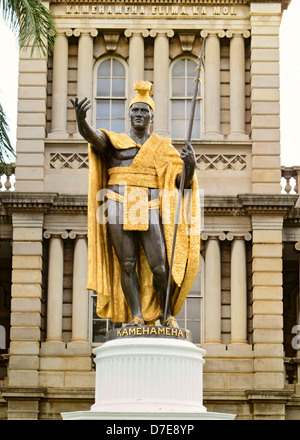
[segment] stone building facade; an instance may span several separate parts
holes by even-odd
[[[195,343],[207,350],[204,372],[204,403],[208,410],[238,414],[236,419],[300,419],[300,378],[298,345],[300,218],[297,186],[290,192],[290,179],[298,180],[298,167],[283,168],[280,159],[279,44],[280,21],[289,0],[191,0],[179,1],[137,0],[125,2],[109,1],[52,0],[43,3],[49,7],[55,19],[58,32],[54,53],[44,58],[37,52],[20,52],[18,102],[17,156],[14,188],[10,187],[9,175],[0,197],[0,330],[0,419],[59,419],[61,412],[89,409],[93,403],[95,374],[91,348],[102,343],[110,324],[96,316],[94,296],[85,290],[87,259],[87,198],[89,162],[87,145],[77,132],[74,112],[68,98],[88,96],[94,106],[88,118],[93,127],[104,127],[115,131],[127,129],[127,103],[131,98],[133,81],[145,79],[152,81],[156,112],[152,131],[171,138],[179,151],[184,144],[194,69],[205,37],[205,67],[202,74],[193,135],[199,185],[203,192],[204,219],[199,272],[192,290],[178,318],[181,326],[192,330]],[[281,189],[282,176],[287,181],[286,190]]]

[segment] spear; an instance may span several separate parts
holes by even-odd
[[[186,170],[185,172],[185,164],[183,161],[179,190],[177,208],[176,213],[174,233],[173,239],[171,256],[166,295],[165,307],[164,312],[164,322],[166,321],[168,304],[169,302],[170,293],[172,276],[172,271],[174,259],[175,250],[177,234],[179,220],[184,186]],[[200,79],[200,75],[203,63],[203,56],[205,43],[205,39],[204,37],[202,44],[200,55],[198,59],[198,64],[196,70],[196,77],[194,80],[193,96],[191,105],[191,109],[189,123],[187,133],[186,142],[190,143],[192,135],[192,132],[195,114],[196,104],[197,98]]]

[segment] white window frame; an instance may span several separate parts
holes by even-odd
[[[192,294],[193,286],[191,291],[187,297],[183,306],[182,311],[185,317],[181,317],[179,321],[179,327],[189,329],[188,323],[199,320],[200,324],[200,335],[195,335],[192,331],[192,339],[193,343],[198,345],[203,343],[204,337],[203,339],[204,332],[204,292],[204,260],[202,255],[200,253],[200,260],[198,270],[197,277],[200,277],[200,289],[199,294]],[[199,318],[193,320],[188,317],[187,310],[187,305],[190,298],[195,298],[199,299],[200,305],[200,313]],[[194,285],[198,282],[196,277]],[[180,317],[177,315],[176,319]]]
[[[128,102],[128,66],[126,62],[120,57],[112,55],[106,55],[106,56],[99,58],[95,64],[94,68],[93,81],[93,124],[96,128],[96,121],[97,123],[96,116],[97,106],[96,104],[97,100],[102,99],[110,100],[110,103],[114,99],[119,100],[124,98],[125,108],[124,120],[125,124],[125,131],[127,130],[128,122],[128,114],[127,110]],[[124,66],[125,70],[125,97],[111,97],[112,96],[102,98],[97,96],[97,84],[98,68],[104,61],[113,59],[119,61]],[[110,121],[111,124],[111,118]]]
[[[197,58],[192,56],[180,56],[173,60],[170,65],[169,72],[169,97],[170,95],[169,104],[169,125],[172,139],[180,141],[181,140],[185,140],[190,115],[187,115],[188,119],[186,121],[186,131],[181,138],[173,138],[172,131],[172,100],[183,100],[187,101],[188,97],[180,98],[182,97],[173,97],[172,90],[172,82],[173,76],[172,74],[174,65],[178,62],[182,60],[191,60],[198,64]],[[200,77],[199,91],[200,105],[200,137],[191,140],[198,141],[203,138],[204,126],[204,104],[203,106],[204,98],[204,77],[203,70],[201,70]],[[196,70],[195,75],[196,77]]]

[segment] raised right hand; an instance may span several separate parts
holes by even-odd
[[[79,100],[77,96],[74,100],[74,98],[70,98],[70,100],[73,106],[75,111],[76,117],[78,124],[79,124],[85,120],[86,118],[87,111],[91,108],[90,102],[86,97],[82,100],[79,102],[78,103]]]

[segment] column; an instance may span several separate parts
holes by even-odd
[[[161,30],[153,29],[149,32],[151,37],[155,38],[154,45],[154,97],[155,107],[154,128],[154,132],[162,136],[170,136],[169,127],[169,38],[173,37],[175,31],[171,30]]]
[[[253,261],[252,265],[253,277],[253,302],[252,306],[253,314],[253,335],[254,353],[255,357],[254,362],[254,389],[284,389],[283,340],[283,318],[282,265],[282,233],[283,217],[272,215],[274,216],[252,215],[253,241]]]
[[[128,102],[130,102],[135,93],[134,94],[133,87],[133,83],[136,81],[144,81],[144,39],[149,35],[149,31],[145,29],[126,29],[124,33],[126,37],[130,39],[129,46],[129,63],[128,86]]]
[[[222,38],[226,35],[224,31],[202,31],[201,36],[206,38],[205,51],[205,94],[204,98],[205,120],[205,128],[204,137],[205,139],[222,140],[223,136],[221,133],[221,88],[220,61],[220,38]]]
[[[279,37],[281,18],[281,5],[277,3],[256,3],[252,2],[250,6],[251,34],[251,127],[252,149],[252,192],[258,194],[281,194],[280,131],[280,62]]]
[[[32,52],[31,46],[26,50],[19,50],[18,98],[17,140],[16,150],[17,150],[15,178],[16,176],[15,189],[18,192],[26,192],[31,193],[44,191],[44,161],[45,159],[44,144],[46,129],[47,95],[47,56],[42,55],[37,48]]]
[[[87,239],[85,235],[78,235],[75,240],[74,249],[73,276],[73,285],[72,308],[72,338],[71,342],[88,342],[88,293],[86,289],[87,265]]]
[[[48,281],[47,302],[47,319],[46,342],[62,342],[62,324],[63,302],[63,275],[64,253],[63,239],[62,239],[61,235],[51,235],[49,245]],[[49,238],[49,234],[46,230],[44,234],[45,238]]]
[[[238,235],[230,233],[226,235],[228,240],[232,240],[231,251],[231,344],[240,344],[247,343],[247,279],[246,244],[245,240],[250,240],[250,234],[244,235],[246,234]]]
[[[27,386],[38,387],[39,348],[41,339],[41,315],[42,301],[41,303],[42,290],[41,286],[42,280],[42,240],[43,214],[31,212],[26,214],[22,213],[16,213],[12,214],[13,232],[12,289],[11,313],[10,352],[8,378],[8,385],[14,387],[25,387]]]
[[[11,320],[8,377],[7,389],[3,389],[2,395],[7,402],[7,419],[28,420],[37,420],[39,415],[39,404],[42,394],[39,389],[39,354],[41,339],[42,283],[42,258],[43,252],[42,247],[43,213],[32,212],[28,213],[16,212],[12,214],[13,238],[12,278],[11,301]]]
[[[248,140],[249,136],[245,132],[245,115],[246,111],[245,92],[245,43],[244,39],[249,37],[250,35],[249,31],[226,31],[226,37],[231,38],[230,43],[230,133],[227,139],[234,140]]]
[[[205,304],[205,327],[204,342],[208,344],[211,343],[221,343],[221,262],[220,239],[225,239],[225,234],[220,234],[210,235],[204,233],[202,236],[202,240],[206,241],[207,239],[205,254],[205,292],[204,296]]]
[[[65,32],[59,32],[56,39],[53,56],[53,72],[52,95],[52,122],[51,131],[49,134],[49,138],[68,138],[67,127],[67,108],[68,104],[67,99],[68,73],[68,37],[72,35],[72,30]]]
[[[93,38],[97,36],[99,32],[95,29],[89,30],[83,30],[75,29],[74,34],[77,37],[79,37],[78,44],[78,60],[77,83],[77,95],[80,100],[86,97],[92,102],[93,96],[93,67],[94,63],[93,54]],[[87,114],[87,121],[92,125],[92,111],[90,110]]]
[[[300,317],[300,290],[299,288],[298,293],[298,294],[296,298],[296,306],[297,310],[296,311],[297,315],[296,328],[295,335],[292,340],[292,345],[297,351],[296,357],[297,367],[297,381],[295,385],[295,392],[298,396],[300,393],[300,352],[299,339]],[[296,251],[300,251],[300,242],[296,242],[295,247]],[[300,260],[299,262],[299,283],[300,281]],[[300,287],[300,282],[299,285]]]

